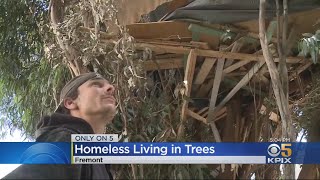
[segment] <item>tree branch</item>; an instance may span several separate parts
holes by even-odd
[[[286,100],[279,73],[276,69],[277,69],[272,56],[268,48],[268,44],[266,36],[265,25],[265,0],[260,0],[260,4],[259,23],[259,34],[261,46],[266,63],[270,74],[274,92],[276,99],[277,105],[279,109],[281,118],[282,120],[283,134],[285,137],[289,137],[284,134],[288,133],[287,130],[288,121],[290,121],[290,117],[289,106],[288,100]]]

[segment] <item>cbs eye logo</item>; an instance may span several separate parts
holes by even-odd
[[[291,163],[291,158],[289,158],[292,154],[291,144],[287,143],[285,144],[281,144],[281,148],[278,144],[273,144],[269,145],[267,150],[268,154],[273,158],[268,158],[267,162],[270,163]],[[280,153],[283,158],[275,158],[280,155]]]
[[[281,144],[281,149],[280,146],[277,144],[271,144],[270,146],[269,144],[268,150],[268,154],[273,157],[276,157],[280,155],[280,152],[282,157],[288,157],[292,155],[291,144]]]
[[[53,144],[47,143],[41,143],[33,145],[26,150],[25,150],[20,159],[20,163],[23,164],[68,164],[70,163],[64,151],[57,146]]]

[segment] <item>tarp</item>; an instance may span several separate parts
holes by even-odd
[[[194,0],[184,7],[176,9],[162,20],[176,20],[195,21],[208,22],[206,23],[217,24],[232,23],[258,19],[259,15],[259,0]],[[289,13],[304,11],[314,9],[320,7],[320,0],[288,0],[288,8]],[[148,14],[150,21],[154,22],[159,21],[162,16],[167,13],[163,7],[164,6],[160,6],[155,10]],[[276,5],[275,0],[266,0],[266,18],[272,18],[276,16]],[[282,0],[280,0],[281,7],[280,8],[282,11]]]

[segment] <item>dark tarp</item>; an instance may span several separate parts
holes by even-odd
[[[166,21],[171,20],[198,21],[214,24],[232,23],[251,20],[258,19],[259,15],[259,0],[194,0],[184,7],[179,8],[162,19]],[[288,10],[289,14],[295,12],[304,11],[314,9],[320,7],[320,0],[288,0]],[[147,16],[149,21],[154,22],[158,21],[167,14],[166,7],[169,3],[165,3],[159,6],[158,8],[151,12]],[[266,17],[269,18],[275,17],[276,13],[276,7],[275,0],[266,0]],[[282,0],[280,0],[281,9],[282,11]]]

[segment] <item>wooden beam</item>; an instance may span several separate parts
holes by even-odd
[[[289,77],[289,81],[293,80],[296,76],[305,70],[312,65],[312,62],[307,62],[307,63],[297,68]]]
[[[237,39],[239,40],[235,41],[231,50],[231,52],[239,52],[241,48],[244,44],[242,39]],[[224,67],[229,67],[231,64],[232,66],[232,64],[234,60],[232,59],[227,59],[225,64]]]
[[[209,58],[207,57],[203,63],[195,79],[194,85],[195,84],[203,84],[203,83],[211,70],[217,59],[215,58]]]
[[[140,23],[130,24],[126,26],[130,35],[137,39],[152,39],[159,38],[176,37],[177,39],[180,37],[191,37],[191,33],[188,29],[189,23],[178,21],[160,21],[162,22],[158,22]]]
[[[213,77],[212,79],[210,79],[207,83],[201,84],[201,85],[196,94],[196,97],[207,97],[207,96],[210,91],[212,87],[212,85],[214,81]]]
[[[227,113],[225,113],[221,115],[216,117],[214,120],[214,122],[215,122],[227,116]]]
[[[224,63],[225,63],[225,59],[223,58],[224,59],[219,59],[217,65],[215,74],[214,81],[212,89],[211,97],[210,101],[208,117],[209,121],[212,117],[213,119],[214,113],[213,115],[215,107],[218,94],[220,85],[222,79]]]
[[[219,132],[215,124],[216,123],[212,121],[212,122],[209,123],[212,131],[213,131],[213,134],[216,142],[221,142],[221,137]],[[225,165],[223,164],[220,166],[222,167]]]
[[[224,58],[237,59],[242,60],[261,61],[265,61],[263,55],[253,54],[237,53],[227,52],[208,50],[199,50],[201,49],[197,50],[197,54],[200,56],[211,57]],[[305,58],[303,57],[287,57],[287,63],[305,63]],[[279,62],[279,58],[274,58],[275,62]]]
[[[188,28],[191,31],[197,33],[201,33],[206,34],[212,36],[220,36],[226,33],[226,30],[231,30],[230,35],[233,37],[231,38],[235,38],[238,33],[243,33],[243,31],[234,28],[229,26],[221,28],[222,27],[221,25],[217,25],[219,27],[214,27],[215,25],[214,25],[211,27],[207,27],[195,24],[190,24]],[[248,32],[245,36],[244,35],[245,41],[253,43],[259,41],[259,37],[257,33]],[[276,38],[272,38],[271,41],[275,43],[277,42],[277,40]]]
[[[225,58],[239,60],[261,61],[265,61],[263,55],[254,54],[238,53],[227,52],[210,50],[195,49],[197,54],[200,56],[208,57]],[[135,45],[137,49],[142,50],[146,48],[148,48],[158,53],[166,53],[185,54],[189,54],[191,48],[161,45],[157,45],[144,43],[136,43]],[[305,63],[306,61],[304,57],[287,57],[287,63]],[[279,62],[279,58],[274,58],[275,62]]]
[[[251,62],[252,61],[243,60],[245,61],[240,61],[233,64],[234,65],[228,66],[228,67],[224,69],[224,74],[229,73],[247,64]],[[260,51],[257,51],[253,54],[262,54],[262,50],[258,50]]]
[[[207,124],[207,122],[206,118],[205,118],[198,114],[194,112],[189,109],[187,109],[187,112],[189,116],[193,117],[193,118],[198,120],[206,124]]]
[[[169,53],[182,54],[186,54],[186,55],[190,53],[191,48],[184,47],[180,47],[164,45],[159,45],[144,43],[135,43],[135,45],[136,49],[141,50],[145,50],[143,49],[148,48],[155,52],[160,53]]]
[[[222,109],[217,112],[216,112],[215,116],[217,117],[224,116],[225,113],[226,115],[227,109],[228,108],[224,107]],[[202,115],[203,117],[207,117],[208,115],[208,111]],[[216,118],[214,121],[215,121],[218,119]]]
[[[232,65],[224,69],[223,72],[225,74],[229,73],[247,64],[253,61],[247,61],[243,60],[245,61],[239,61]]]
[[[190,44],[194,46],[196,46],[200,49],[210,49],[209,44],[206,42],[195,41],[191,41]]]
[[[201,115],[201,114],[209,109],[209,107],[204,107],[204,108],[197,112],[197,114]]]
[[[214,110],[215,112],[224,106],[239,90],[248,83],[253,76],[260,68],[266,62],[262,61],[261,62],[257,62],[249,71],[240,81],[229,93],[220,103]],[[207,120],[210,121],[210,119]]]
[[[162,45],[178,47],[196,48],[199,49],[210,49],[208,48],[208,44],[203,42],[194,42],[196,41],[188,42],[184,42],[170,41],[166,40],[148,39],[136,39],[136,43],[145,43],[157,45]]]
[[[191,92],[191,88],[194,74],[195,67],[197,55],[195,51],[196,50],[191,50],[188,57],[187,62],[184,79],[185,88],[186,88],[185,92],[185,96],[190,97]],[[188,101],[186,100],[184,100],[182,106],[181,117],[181,121],[184,121],[187,115],[188,103]]]
[[[153,60],[149,60],[144,62],[144,67],[146,71],[150,71],[162,69],[169,69],[180,68],[184,67],[184,65],[182,61],[182,58],[173,58],[171,59],[165,59]]]

